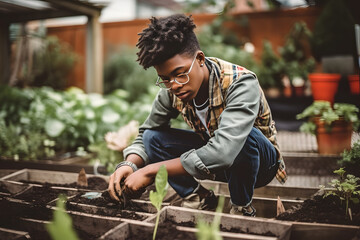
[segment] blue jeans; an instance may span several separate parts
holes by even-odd
[[[244,146],[236,157],[232,166],[224,171],[216,173],[216,180],[228,183],[229,190],[232,203],[241,206],[245,206],[251,202],[253,194],[254,188],[265,186],[273,179],[277,171],[278,166],[277,155],[275,148],[265,136],[257,129],[253,127],[246,141]],[[170,129],[150,130],[146,130],[143,135],[143,140],[146,152],[148,155],[151,163],[163,161],[179,157],[185,152],[192,149],[198,149],[207,143],[199,135],[191,131],[169,128]],[[191,176],[176,176],[174,177],[169,177],[169,183],[173,188],[181,197],[185,197],[192,193],[199,183]]]

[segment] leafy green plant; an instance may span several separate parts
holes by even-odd
[[[354,203],[354,204],[358,204],[360,200],[360,190],[356,190],[360,187],[357,183],[360,179],[360,178],[353,176],[355,175],[347,174],[345,178],[345,170],[342,168],[338,169],[333,172],[339,175],[339,179],[334,179],[329,183],[330,185],[333,189],[329,190],[325,190],[324,198],[330,195],[332,195],[337,197],[342,201],[340,202],[345,201],[345,214],[351,216],[349,212],[349,203],[350,201]],[[324,189],[324,186],[321,186],[322,189]]]
[[[345,168],[347,172],[352,174],[358,177],[360,177],[360,140],[356,142],[355,142],[350,150],[344,150],[342,157],[338,162],[339,165]]]
[[[222,240],[222,238],[220,234],[220,224],[221,216],[220,214],[222,211],[224,203],[224,196],[220,196],[219,199],[218,205],[216,209],[216,214],[211,224],[207,223],[207,222],[200,218],[198,222],[197,223],[196,227],[198,230],[198,232],[196,232],[197,239],[200,240]]]
[[[308,107],[301,113],[296,116],[297,119],[307,119],[308,121],[302,124],[300,128],[301,131],[313,134],[315,134],[316,126],[313,120],[317,117],[321,119],[319,120],[324,122],[327,129],[329,132],[331,129],[331,124],[335,121],[341,118],[348,122],[351,122],[354,130],[356,131],[358,128],[360,123],[357,114],[359,110],[356,106],[352,104],[340,103],[335,103],[333,107],[331,106],[330,102],[326,101],[314,101],[313,104]]]
[[[61,240],[65,239],[70,240],[76,240],[78,239],[77,235],[72,226],[72,220],[70,216],[65,212],[65,208],[66,196],[62,195],[60,195],[58,200],[56,204],[57,208],[54,212],[54,214],[53,221],[47,225],[46,226],[48,232],[53,240]]]
[[[160,213],[162,202],[166,194],[167,194],[168,184],[167,179],[168,181],[168,174],[165,166],[161,165],[157,173],[155,178],[155,182],[156,192],[155,192],[151,190],[150,193],[149,198],[152,204],[157,210],[157,214],[155,226],[153,234],[153,240],[155,239],[158,226],[159,222]]]

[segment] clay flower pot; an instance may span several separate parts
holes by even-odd
[[[360,86],[359,75],[349,75],[348,78],[351,94],[360,94]]]
[[[334,102],[334,98],[338,88],[339,80],[341,79],[341,75],[340,74],[320,73],[313,73],[308,75],[309,79],[310,79],[312,92],[314,101],[315,100],[320,100],[329,101],[332,105]]]
[[[333,122],[330,127],[326,125],[324,121],[320,121],[320,117],[315,117],[314,121],[316,125],[316,137],[318,146],[318,150],[319,154],[338,154],[342,153],[345,149],[349,150],[351,147],[351,139],[353,130],[352,127],[352,123],[346,121],[342,118]]]

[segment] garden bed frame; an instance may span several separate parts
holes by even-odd
[[[255,190],[253,202],[257,209],[260,217],[252,218],[221,213],[222,235],[224,239],[282,239],[286,240],[313,239],[350,239],[360,233],[359,226],[282,221],[271,219],[275,216],[277,196],[280,196],[285,208],[291,207],[316,193],[318,189],[310,188],[275,186],[270,185]],[[139,229],[152,232],[156,215],[156,211],[149,200],[130,200],[135,204],[143,206],[145,213],[135,212],[144,216],[145,220],[141,221],[117,217],[110,217],[97,214],[98,211],[112,211],[96,206],[76,203],[80,207],[80,211],[67,211],[73,220],[74,228],[89,234],[98,235],[102,239],[126,239]],[[17,208],[25,208],[30,204],[22,200],[12,199],[14,195],[42,186],[42,183],[65,184],[76,182],[78,174],[63,172],[24,169],[16,172],[8,171],[9,175],[1,177],[0,183],[11,188],[10,193],[0,193],[0,199],[7,199]],[[165,202],[160,214],[160,224],[167,219],[177,222],[194,221],[201,215],[206,221],[211,222],[216,213],[206,211],[202,211],[170,206]],[[17,219],[21,224],[21,229],[8,229],[0,225],[0,237],[6,236],[6,239],[27,239],[32,231],[45,232],[44,224],[48,224],[47,220],[30,218]],[[226,183],[207,181],[201,181],[205,187],[213,189],[216,195],[225,195],[225,201],[229,201],[228,191]],[[82,189],[58,187],[50,187],[62,191],[70,197],[74,194],[84,191],[93,191],[89,189]],[[177,226],[176,230],[194,233],[198,230],[193,227]],[[259,235],[227,232],[233,227],[238,227],[247,232],[251,232]],[[50,211],[55,210],[56,198],[47,203],[45,207]],[[260,235],[270,231],[276,235],[271,237]],[[40,184],[27,184],[19,181],[34,181]],[[97,228],[85,229],[97,223]],[[107,180],[109,176],[99,176]],[[88,173],[88,177],[95,176]],[[229,209],[223,208],[225,212]]]

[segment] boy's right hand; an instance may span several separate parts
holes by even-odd
[[[110,197],[115,200],[120,201],[122,195],[122,191],[120,183],[121,181],[126,179],[129,175],[133,173],[133,169],[129,166],[124,165],[124,166],[119,167],[110,177],[109,181],[108,190]]]

